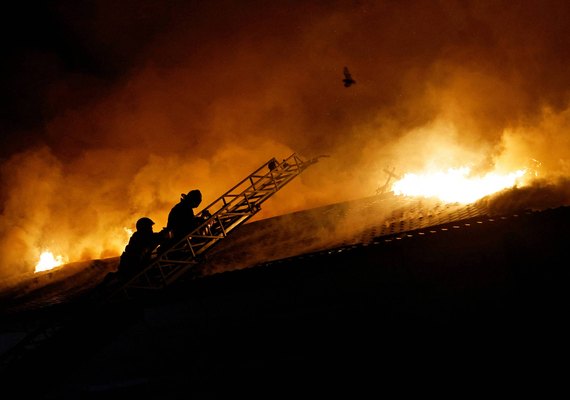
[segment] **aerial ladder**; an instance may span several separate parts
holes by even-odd
[[[295,153],[280,162],[275,158],[270,159],[233,187],[199,212],[198,217],[207,216],[202,223],[186,236],[168,248],[155,250],[150,262],[124,283],[110,285],[111,289],[107,288],[93,298],[90,305],[96,309],[115,300],[126,300],[161,290],[171,285],[198,265],[206,252],[221,240],[225,239],[229,233],[259,212],[263,203],[310,166],[317,162],[322,155],[305,161]],[[68,322],[51,320],[28,334],[18,345],[3,355],[0,366],[3,370],[14,361],[22,359],[25,354],[51,340]],[[80,319],[67,316],[66,321]]]

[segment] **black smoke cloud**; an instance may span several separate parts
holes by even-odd
[[[306,158],[329,154],[267,202],[257,219],[374,194],[387,178],[382,169],[392,165],[400,174],[434,166],[442,168],[470,164],[481,170],[511,171],[528,165],[529,160],[539,160],[541,179],[558,181],[569,173],[568,101],[570,48],[570,5],[563,1],[433,1],[317,1],[249,2],[123,1],[94,0],[88,1],[55,1],[29,8],[29,4],[8,7],[2,32],[9,58],[2,68],[3,115],[1,183],[0,264],[3,276],[30,272],[42,249],[49,249],[73,261],[119,255],[138,216],[151,216],[159,228],[165,224],[167,213],[182,192],[200,187],[208,204],[268,159],[286,157],[295,152]],[[346,89],[342,83],[344,66],[348,66],[357,83]]]

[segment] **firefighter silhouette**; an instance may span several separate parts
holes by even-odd
[[[151,254],[166,237],[164,230],[160,232],[153,232],[154,221],[147,217],[141,217],[136,223],[136,230],[132,235],[120,258],[118,272],[120,276],[130,275],[140,269],[151,260]]]

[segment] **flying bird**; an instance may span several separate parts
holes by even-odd
[[[355,79],[354,81],[347,67],[345,65],[344,69],[344,73],[345,79],[343,79],[344,85],[346,87],[350,87],[351,85],[356,83]]]

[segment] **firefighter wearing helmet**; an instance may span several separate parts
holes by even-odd
[[[164,231],[160,232],[153,232],[154,221],[147,217],[142,217],[136,221],[136,230],[132,235],[121,256],[118,270],[119,276],[130,275],[139,270],[150,261],[151,256],[153,252],[161,243],[165,238]]]
[[[136,228],[138,231],[151,230],[153,229],[154,221],[147,217],[141,217],[136,223]]]

